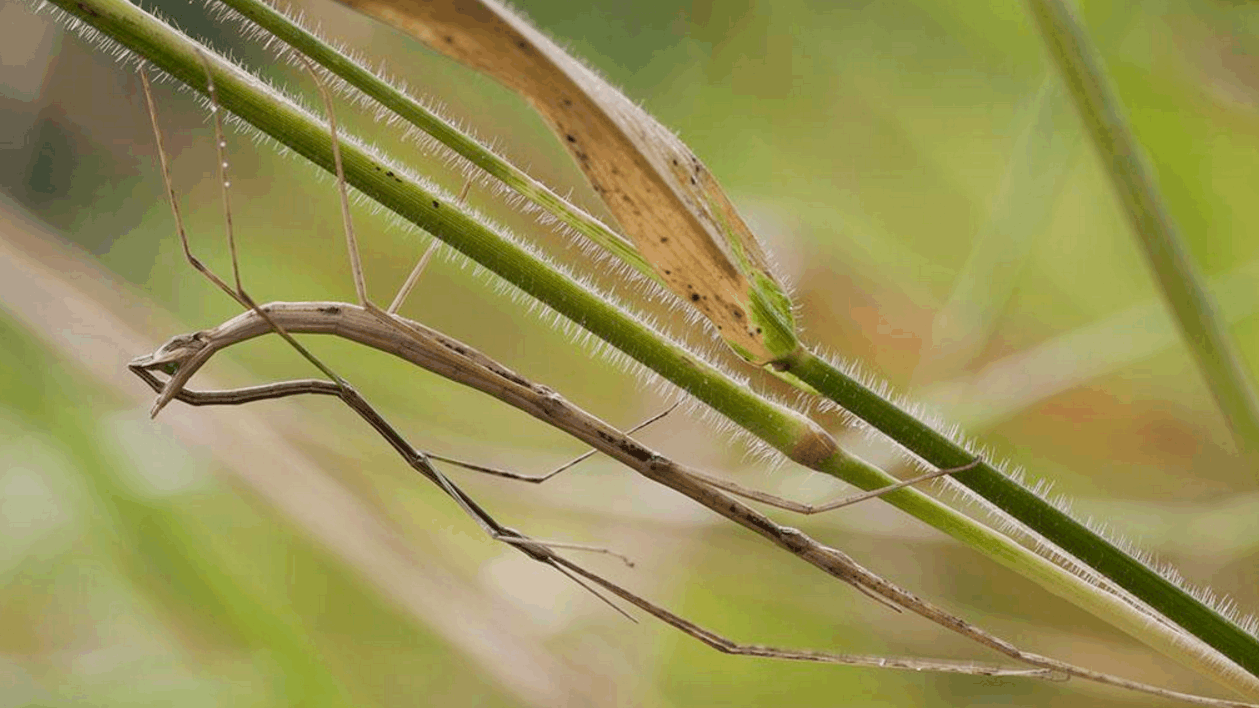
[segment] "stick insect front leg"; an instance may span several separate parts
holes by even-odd
[[[243,287],[231,215],[225,141],[212,73],[205,56],[198,52],[206,71],[207,93],[210,97],[227,240],[232,264],[234,287],[230,286],[193,254],[174,190],[150,83],[146,71],[141,70],[141,80],[154,131],[162,176],[185,257],[192,267],[240,304],[255,313],[306,359],[328,377],[330,381],[306,380],[263,386],[200,399],[202,405],[237,403],[304,393],[335,395],[372,425],[412,467],[443,489],[492,539],[513,545],[534,559],[552,566],[624,614],[620,608],[554,562],[550,554],[538,554],[536,549],[545,546],[602,553],[614,556],[632,567],[631,559],[610,550],[579,544],[532,539],[500,524],[431,464],[427,456],[412,447],[367,402],[353,387],[305,347],[258,305]],[[150,414],[155,415],[171,400],[184,394],[187,382],[205,361],[190,365],[189,360],[199,351],[197,339],[176,337],[155,354],[132,361],[130,368],[160,394]],[[153,369],[167,371],[172,378],[163,382],[152,374]],[[362,297],[366,294],[356,262],[356,284]],[[348,206],[342,189],[343,212],[349,229]],[[347,237],[353,242],[352,230]]]
[[[411,467],[440,488],[493,540],[507,543],[533,559],[556,569],[631,621],[636,621],[621,608],[574,574],[573,569],[578,567],[570,562],[558,563],[561,558],[552,552],[557,548],[608,554],[616,557],[633,568],[632,560],[623,555],[600,547],[535,539],[499,523],[477,502],[431,464],[426,454],[410,445],[402,435],[353,388],[336,383],[315,379],[295,380],[222,391],[198,391],[182,388],[174,394],[173,399],[195,406],[238,405],[305,394],[333,396],[339,399],[371,425]],[[154,375],[153,370],[167,371],[188,355],[177,354],[181,347],[167,345],[165,355],[138,358],[129,365],[130,370],[155,391],[161,393],[168,388],[169,382]],[[182,345],[188,339],[176,338]]]

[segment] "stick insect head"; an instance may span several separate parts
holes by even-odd
[[[195,333],[179,335],[173,337],[152,353],[135,358],[128,365],[128,369],[145,380],[155,372],[160,372],[170,376],[152,407],[150,413],[151,417],[155,417],[165,405],[169,403],[213,354],[215,349],[209,347],[205,337],[200,331]]]

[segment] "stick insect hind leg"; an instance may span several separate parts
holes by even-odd
[[[803,515],[812,515],[828,512],[880,497],[890,492],[975,468],[980,464],[981,458],[976,459],[962,466],[934,470],[876,489],[818,504],[807,504],[758,490],[727,480],[695,470],[687,470],[684,474],[708,486],[773,507]],[[545,473],[538,475],[523,474],[515,471],[492,467],[429,452],[430,458],[471,471],[525,483],[541,484],[597,454],[598,450],[591,448],[585,452]],[[662,411],[626,430],[626,434],[633,434],[660,420],[672,412],[682,403],[678,400]]]

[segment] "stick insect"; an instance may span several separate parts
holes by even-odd
[[[952,615],[863,568],[846,555],[794,529],[783,526],[727,495],[727,491],[805,514],[831,510],[934,477],[973,467],[940,470],[848,499],[815,506],[795,503],[721,481],[678,463],[645,446],[625,433],[568,402],[548,387],[530,381],[465,344],[396,314],[433,251],[426,252],[387,309],[381,309],[368,298],[340,160],[336,122],[329,93],[313,67],[307,65],[325,103],[346,239],[358,303],[273,303],[259,306],[242,286],[228,195],[226,147],[210,59],[199,50],[211,106],[233,281],[231,286],[194,256],[179,212],[147,74],[141,78],[157,142],[162,175],[185,257],[190,265],[245,308],[245,312],[217,327],[173,338],[155,352],[132,361],[131,370],[159,394],[152,411],[154,415],[175,398],[191,405],[231,405],[304,394],[336,396],[369,424],[415,470],[440,488],[493,539],[510,545],[532,559],[556,569],[627,616],[602,590],[724,653],[784,659],[989,676],[1018,676],[1055,680],[1072,676],[1202,704],[1240,706],[1248,704],[1191,696],[1122,679],[1027,652]],[[294,333],[332,333],[394,355],[493,396],[576,437],[609,456],[645,476],[687,496],[894,609],[909,609],[1027,665],[1015,667],[960,661],[854,655],[784,649],[734,642],[695,624],[556,553],[557,549],[608,550],[534,539],[501,524],[433,464],[437,460],[513,480],[541,483],[580,462],[584,456],[545,475],[532,476],[477,465],[417,450],[347,382],[293,337]],[[185,385],[214,354],[230,345],[275,332],[328,378],[296,380],[225,391],[193,391]]]

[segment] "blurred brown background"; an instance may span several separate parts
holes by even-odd
[[[1082,684],[1043,684],[766,662],[721,656],[652,621],[630,624],[552,572],[489,540],[446,499],[411,473],[351,413],[324,399],[195,410],[175,403],[151,423],[148,390],[123,367],[172,335],[218,324],[236,307],[184,264],[155,166],[156,152],[135,73],[21,2],[0,5],[0,512],[0,705],[850,705],[1152,705],[1148,698]],[[1259,493],[1160,303],[1135,242],[1043,59],[1039,40],[1021,6],[1002,3],[646,2],[529,2],[518,8],[679,132],[724,183],[792,280],[808,337],[927,404],[1121,534],[1248,611],[1259,607]],[[608,545],[640,562],[633,572],[590,561],[652,598],[734,639],[847,652],[994,658],[922,620],[894,614],[598,457],[539,489],[452,473],[504,521],[536,536]],[[1246,3],[1168,1],[1144,5],[1090,1],[1083,9],[1196,259],[1208,274],[1252,371],[1259,369],[1259,199],[1259,11]],[[897,582],[1035,652],[1183,690],[1216,692],[1213,686],[922,525],[870,503],[798,524]],[[245,282],[258,300],[353,299],[331,179],[236,134],[228,138]],[[403,312],[493,355],[610,421],[626,427],[660,409],[665,398],[556,332],[455,259],[441,258],[426,275]],[[582,451],[575,442],[481,395],[341,342],[310,341],[423,449],[539,473]],[[540,122],[507,92],[326,1],[294,6],[512,158],[593,210],[594,199]],[[214,268],[227,268],[208,114],[186,94],[161,85],[158,100],[190,235]],[[772,470],[698,418],[677,414],[642,437],[684,460],[799,499],[843,493],[832,481],[788,466]],[[377,300],[396,289],[429,238],[360,206],[354,211]],[[315,87],[199,7],[159,3],[186,30],[314,101]],[[218,358],[197,385],[242,385],[313,373],[280,343],[260,340]],[[337,114],[348,129],[400,155],[454,191],[464,178],[343,102]],[[567,260],[562,243],[482,189],[470,201]],[[888,448],[827,421],[861,455],[892,465]]]

